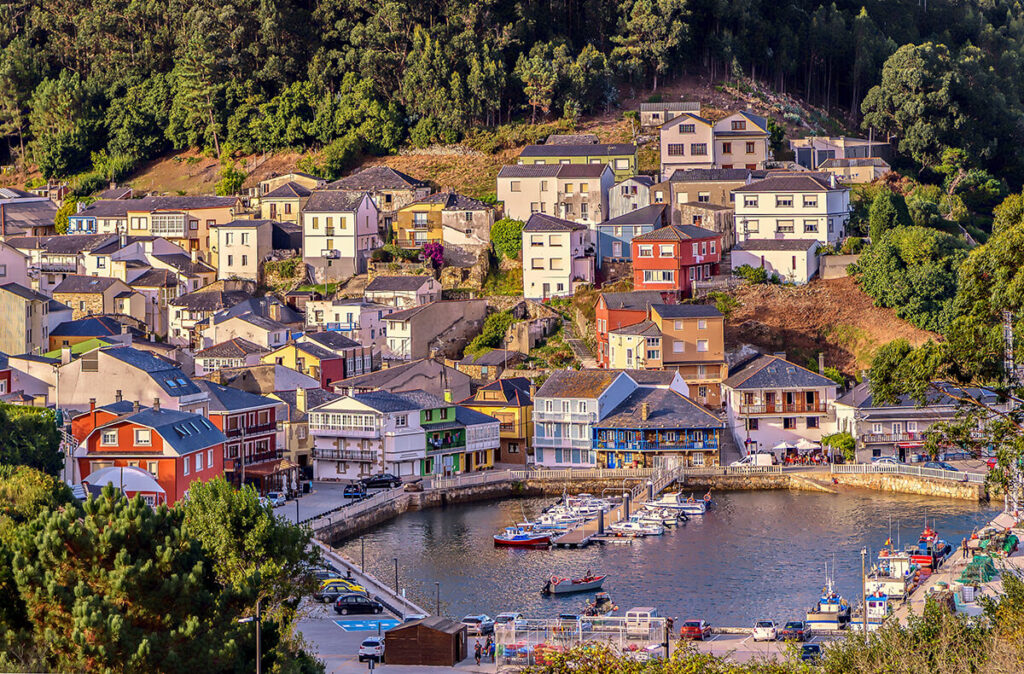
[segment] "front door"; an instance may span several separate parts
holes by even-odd
[[[765,392],[765,405],[766,411],[774,411],[775,406],[776,402],[776,392]]]
[[[542,290],[542,295],[544,299],[548,298],[550,294],[550,283],[543,283]]]
[[[277,216],[277,207],[276,203],[271,203],[270,206],[270,219],[275,220],[276,220]]]

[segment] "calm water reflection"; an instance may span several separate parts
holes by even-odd
[[[611,574],[605,586],[622,611],[633,606],[657,606],[665,615],[683,618],[702,617],[718,625],[746,625],[756,618],[794,619],[815,601],[823,583],[824,563],[835,556],[837,588],[850,600],[859,592],[860,548],[877,551],[888,535],[891,514],[894,540],[898,521],[903,542],[915,540],[926,518],[934,522],[941,536],[955,545],[975,527],[989,520],[996,510],[956,501],[871,493],[835,495],[786,491],[717,493],[717,508],[661,536],[638,540],[632,545],[595,545],[579,550],[513,550],[493,547],[491,536],[508,523],[537,515],[553,498],[494,502],[409,513],[364,535],[367,568],[383,580],[394,578],[393,557],[398,556],[400,585],[421,605],[432,610],[435,605],[435,580],[441,583],[442,613],[458,617],[475,612],[518,610],[532,618],[579,610],[588,595],[548,598],[538,592],[547,576],[581,574],[588,569]],[[339,548],[359,563],[360,539],[347,540]]]

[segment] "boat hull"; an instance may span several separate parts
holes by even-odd
[[[559,595],[560,594],[569,594],[582,592],[595,591],[600,589],[606,577],[602,576],[591,581],[579,583],[563,582],[556,584],[551,588],[551,594]]]
[[[546,547],[550,544],[550,536],[543,536],[524,538],[504,538],[498,535],[494,535],[494,546],[499,547],[539,548]]]

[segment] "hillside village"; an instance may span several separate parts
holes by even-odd
[[[909,418],[869,425],[838,410],[863,404],[851,389],[876,348],[901,332],[918,344],[929,335],[866,305],[897,331],[877,333],[839,322],[798,338],[772,323],[764,310],[846,283],[846,267],[857,256],[839,254],[850,239],[851,189],[888,174],[888,143],[844,136],[806,136],[773,148],[770,120],[745,108],[704,118],[700,102],[642,103],[634,118],[661,158],[654,174],[639,173],[641,148],[633,142],[602,143],[594,133],[550,134],[497,170],[492,204],[378,163],[332,181],[296,169],[267,177],[237,196],[154,196],[114,184],[68,214],[65,234],[54,229],[63,188],[3,189],[0,204],[0,312],[9,317],[0,333],[0,394],[5,403],[54,408],[69,418],[65,475],[71,484],[89,486],[110,467],[131,467],[148,479],[148,501],[172,503],[184,497],[190,483],[217,475],[267,492],[294,492],[307,480],[358,480],[384,473],[401,480],[454,475],[502,466],[587,467],[714,466],[766,451],[780,460],[842,460],[827,438],[847,434],[856,439],[846,461],[897,455],[903,461],[921,447],[925,428]],[[860,294],[845,285],[838,297]]]

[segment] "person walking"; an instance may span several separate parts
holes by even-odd
[[[482,647],[480,642],[478,638],[475,643],[474,653],[476,665],[480,665],[481,661]]]
[[[963,538],[961,546],[962,556],[963,561],[968,559],[968,543],[966,538]]]
[[[490,658],[493,664],[497,661],[495,659],[496,651],[496,643],[492,640],[489,645],[488,649]]]

